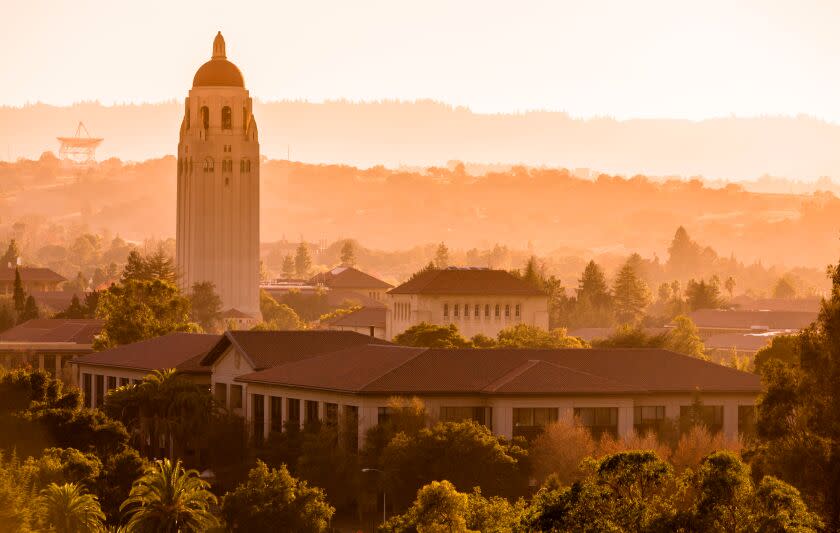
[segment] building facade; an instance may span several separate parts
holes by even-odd
[[[385,339],[390,340],[403,331],[423,322],[439,325],[455,324],[464,337],[470,338],[478,334],[494,337],[502,330],[522,323],[547,330],[549,326],[548,315],[548,298],[546,294],[506,271],[475,268],[452,268],[425,272],[388,292]]]
[[[260,160],[257,124],[252,112],[252,102],[239,69],[226,58],[225,42],[220,32],[214,40],[212,58],[197,70],[185,104],[178,149],[177,194],[176,262],[182,288],[187,291],[197,282],[212,282],[223,303],[223,311],[236,310],[259,319],[259,222]]]

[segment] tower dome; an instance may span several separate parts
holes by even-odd
[[[244,87],[244,79],[240,71],[236,65],[226,59],[225,42],[221,32],[218,32],[213,43],[213,54],[211,60],[203,64],[197,71],[194,77],[193,83],[193,87]]]

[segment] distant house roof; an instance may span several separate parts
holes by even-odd
[[[167,335],[102,351],[75,357],[72,363],[124,368],[134,370],[149,371],[173,368],[183,373],[193,373],[210,374],[210,368],[200,366],[200,360],[219,342],[220,335],[185,333],[172,333]]]
[[[386,309],[383,307],[362,307],[362,308],[347,314],[338,317],[328,322],[329,326],[354,327],[367,327],[372,325],[378,328],[384,328],[386,320]]]
[[[575,328],[567,331],[567,335],[579,338],[587,342],[598,339],[605,339],[616,333],[616,328],[608,327],[589,327],[587,328]],[[647,335],[653,336],[668,332],[668,328],[643,328],[643,332]]]
[[[256,318],[235,308],[232,308],[227,310],[220,313],[219,316],[220,319],[253,319]]]
[[[370,338],[370,336],[351,331],[323,330],[306,330],[302,331],[227,331],[201,361],[202,365],[212,365],[231,345],[235,345],[254,369],[265,369],[311,357],[315,355],[368,344],[391,344],[386,341]]]
[[[799,330],[807,327],[817,318],[818,312],[800,311],[761,311],[739,310],[707,309],[700,309],[690,313],[689,316],[699,328],[744,329]]]
[[[755,352],[770,344],[775,335],[771,333],[760,334],[738,333],[725,333],[723,334],[713,335],[703,341],[706,349],[729,350],[734,349],[738,351],[751,352]]]
[[[661,349],[560,349],[556,350],[498,349],[433,349],[392,346],[363,345],[240,376],[239,381],[272,384],[364,394],[388,395],[395,394],[508,394],[513,395],[554,394],[681,393],[696,391],[758,393],[761,389],[759,376]]]
[[[343,266],[339,266],[329,271],[315,275],[314,277],[310,279],[310,283],[322,284],[332,289],[345,288],[371,288],[388,289],[394,287],[383,281],[353,267]]]
[[[74,292],[58,290],[59,291],[30,291],[28,292],[40,307],[45,307],[55,311],[63,311],[69,306],[72,300],[73,296],[77,296],[81,303],[84,303],[85,298],[85,294],[78,294]]]
[[[375,299],[347,289],[331,289],[325,294],[327,306],[336,308],[341,307],[348,302],[352,302],[365,307],[376,307],[385,308],[385,304]]]
[[[760,310],[783,311],[803,311],[818,312],[820,307],[821,298],[815,297],[787,299],[779,298],[751,298],[745,295],[741,295],[734,298],[732,301],[733,306],[742,310]]]
[[[18,267],[22,282],[53,282],[58,283],[66,281],[64,277],[49,268],[25,267]],[[7,265],[0,267],[0,282],[14,282],[15,278],[15,268],[9,268]]]
[[[92,345],[95,336],[102,330],[104,321],[93,319],[32,319],[0,334],[0,342],[5,343],[9,342],[20,343],[71,343],[81,345]]]
[[[504,270],[494,270],[483,268],[467,268],[452,267],[448,268],[423,272],[388,292],[392,294],[415,294],[438,295],[450,294],[457,295],[507,295],[530,296],[545,296],[545,293],[523,280]]]

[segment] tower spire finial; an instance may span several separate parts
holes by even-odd
[[[225,42],[223,36],[219,30],[213,42],[213,50],[212,59],[226,59]]]

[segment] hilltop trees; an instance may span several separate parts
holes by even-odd
[[[685,290],[687,303],[690,310],[707,309],[713,309],[721,307],[723,302],[720,296],[720,290],[719,283],[715,277],[708,282],[702,279],[698,281],[693,279],[689,280]]]
[[[394,337],[394,343],[406,346],[441,348],[465,348],[470,347],[469,342],[461,336],[456,325],[441,326],[423,322],[407,329]]]
[[[645,310],[650,302],[650,291],[646,283],[639,277],[633,264],[641,258],[637,254],[627,261],[616,276],[613,286],[613,301],[617,321],[622,324],[632,324],[639,323],[644,315]]]
[[[294,263],[295,275],[300,278],[306,278],[311,270],[312,264],[312,260],[310,255],[308,246],[305,242],[301,242],[297,248],[294,259]]]
[[[438,269],[446,269],[450,264],[449,248],[442,241],[438,246],[436,252],[435,257],[433,262],[435,267]]]
[[[355,251],[353,243],[351,240],[346,240],[342,246],[341,251],[341,262],[342,266],[346,266],[350,267],[355,266],[356,262]]]
[[[145,257],[136,250],[131,250],[128,255],[127,262],[120,279],[121,284],[125,284],[131,281],[151,281],[158,280],[174,284],[177,278],[172,258],[168,256],[163,248],[159,247],[155,253]]]
[[[577,301],[575,307],[576,322],[594,327],[601,326],[610,326],[613,322],[613,302],[604,272],[594,261],[590,261],[586,266],[580,279],[577,291]]]

